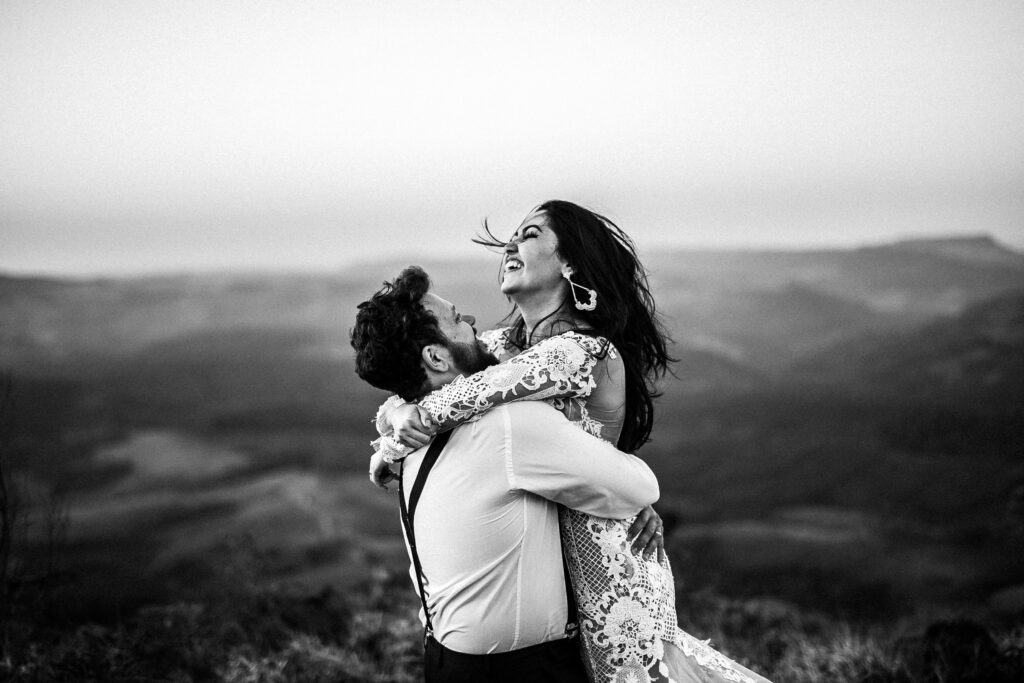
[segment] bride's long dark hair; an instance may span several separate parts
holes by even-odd
[[[633,242],[618,226],[606,217],[567,201],[551,200],[540,206],[558,240],[558,253],[574,270],[573,281],[598,293],[598,299],[595,311],[577,310],[569,287],[561,307],[545,319],[558,316],[557,321],[567,323],[585,333],[604,337],[613,344],[623,359],[626,377],[626,411],[618,447],[627,452],[635,451],[649,440],[654,418],[653,399],[659,396],[655,382],[666,373],[673,359],[666,348],[671,341],[656,311],[646,273],[637,256]],[[516,306],[505,320],[510,324],[509,342],[522,349],[526,347],[534,330],[527,330],[521,313]],[[488,247],[505,248],[506,242],[496,237],[484,221],[485,234],[473,241]],[[568,316],[584,322],[580,327],[560,316]],[[577,291],[582,300],[586,302],[586,292]]]

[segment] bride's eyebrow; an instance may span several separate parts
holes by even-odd
[[[508,241],[510,243],[516,240],[521,231],[525,231],[530,228],[535,228],[539,230],[543,230],[543,226],[536,224],[532,224],[523,226],[515,231]]]

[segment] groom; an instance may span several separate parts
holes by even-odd
[[[424,664],[427,683],[480,681],[583,682],[587,680],[575,635],[575,606],[562,559],[558,519],[558,504],[605,518],[628,518],[658,498],[658,484],[645,463],[582,431],[545,402],[528,401],[495,407],[478,419],[437,436],[431,445],[411,453],[405,460],[400,478],[400,502],[412,576],[421,600],[426,631]],[[431,292],[427,273],[413,265],[360,306],[351,337],[358,375],[371,384],[412,401],[462,375],[475,372],[497,362],[477,340],[471,316],[461,316],[454,305]]]

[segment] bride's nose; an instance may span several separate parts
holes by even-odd
[[[463,321],[468,322],[471,326],[475,328],[475,323],[476,321],[475,316],[469,315],[463,315],[462,318]]]

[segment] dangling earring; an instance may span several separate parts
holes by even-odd
[[[595,311],[597,303],[597,293],[594,289],[589,289],[572,281],[571,277],[574,273],[574,269],[567,265],[562,267],[562,275],[569,283],[573,298],[577,309],[583,311]],[[586,303],[581,302],[577,297],[576,292],[577,288],[584,290],[588,293],[590,300]]]

